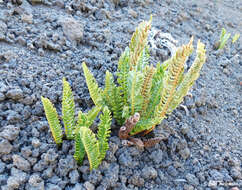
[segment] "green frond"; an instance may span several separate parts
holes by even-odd
[[[167,112],[169,115],[183,100],[184,96],[186,96],[188,92],[191,88],[194,82],[199,76],[200,71],[204,63],[205,63],[206,57],[205,47],[204,44],[199,41],[198,41],[196,53],[197,53],[196,57],[193,64],[192,65],[186,74],[184,74],[183,79],[182,79],[180,84],[176,91],[175,95],[173,99]]]
[[[128,97],[128,73],[130,69],[129,60],[129,50],[127,47],[121,56],[118,63],[117,81],[120,86],[121,93],[122,97],[123,101],[122,99],[124,105],[127,105]]]
[[[137,70],[138,71],[144,72],[142,71],[146,68],[145,67],[149,65],[149,56],[150,58],[149,52],[148,45],[146,45],[143,50],[138,61]]]
[[[62,117],[65,129],[65,131],[67,139],[72,139],[74,138],[75,122],[75,108],[74,99],[71,88],[69,84],[66,80],[67,79],[63,78],[63,89],[62,106]]]
[[[128,81],[129,97],[128,101],[131,107],[131,115],[132,115],[136,112],[141,112],[139,111],[143,108],[142,107],[143,98],[141,94],[141,89],[143,82],[144,78],[144,74],[138,71],[135,71],[133,70],[129,72]]]
[[[89,91],[91,97],[93,101],[96,106],[99,106],[103,104],[102,99],[102,92],[101,88],[98,87],[98,84],[93,76],[84,62],[83,62],[82,66],[83,68],[84,74],[86,81]]]
[[[154,74],[155,70],[153,67],[154,66],[148,67],[148,65],[145,73],[145,74],[143,83],[141,89],[141,94],[143,98],[143,102],[141,111],[141,115],[144,115],[146,112],[147,107],[150,100],[150,93],[152,85],[152,78]]]
[[[134,135],[144,131],[147,130],[148,130],[154,126],[158,124],[157,123],[152,117],[152,119],[150,118],[148,119],[142,119],[139,121],[138,122],[135,126],[130,133],[130,135]]]
[[[81,111],[80,112],[79,110],[78,115],[77,121],[76,130],[75,129],[76,133],[79,132],[79,128],[83,126],[90,127],[87,125],[88,121],[86,114]]]
[[[168,65],[166,60],[165,65],[163,62],[162,66],[159,62],[156,66],[155,72],[152,79],[151,95],[150,99],[146,113],[144,117],[147,118],[151,118],[153,116],[155,108],[158,104],[160,100],[161,96],[161,94],[163,87],[163,80],[165,72],[168,66]]]
[[[51,131],[52,135],[54,139],[54,140],[58,145],[62,143],[62,139],[63,133],[62,135],[62,130],[59,119],[58,120],[58,115],[56,110],[53,105],[48,98],[41,97],[42,102],[44,107],[46,117],[48,121]]]
[[[105,106],[106,105],[110,107],[111,105],[112,98],[111,95],[113,88],[115,88],[115,85],[113,81],[113,77],[111,73],[108,71],[106,71],[105,82],[105,87],[103,93],[103,98],[105,102]]]
[[[108,142],[108,138],[110,137],[111,123],[111,114],[107,107],[106,106],[103,110],[103,114],[101,115],[100,116],[100,124],[98,126],[98,133],[97,135],[99,144],[100,160],[103,160],[105,158],[106,152],[107,151],[109,147]]]
[[[173,98],[174,93],[178,84],[180,75],[183,70],[185,62],[186,62],[187,58],[191,53],[193,49],[192,43],[193,39],[192,37],[190,41],[187,45],[181,47],[177,50],[175,55],[171,58],[171,63],[169,64],[167,73],[165,74],[163,90],[162,91],[160,102],[156,107],[155,112],[155,118],[159,118],[160,122],[161,121],[165,118],[165,115],[169,107],[169,105]]]
[[[79,164],[81,165],[83,161],[85,154],[85,149],[81,139],[80,136],[79,132],[78,131],[75,135],[75,152],[73,158],[74,156],[74,158],[78,163]]]
[[[120,87],[116,87],[116,85],[113,89],[112,87],[111,96],[111,104],[110,108],[111,106],[111,111],[113,112],[113,116],[116,120],[118,124],[118,125],[122,125],[124,121],[124,118],[122,118],[123,104],[122,100]]]
[[[97,106],[93,107],[91,110],[90,109],[86,115],[88,128],[90,126],[91,126],[94,121],[99,113],[102,107],[100,106]]]
[[[79,131],[81,141],[82,141],[84,149],[87,154],[90,166],[90,170],[95,169],[97,169],[100,163],[99,154],[100,156],[99,149],[99,144],[95,136],[95,135],[89,128],[85,127],[81,127]]]

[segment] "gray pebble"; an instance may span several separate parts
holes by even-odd
[[[6,95],[7,98],[10,98],[14,100],[18,100],[22,98],[23,98],[23,91],[21,89],[15,88],[17,89],[12,89],[7,92]]]
[[[49,149],[47,153],[43,154],[44,156],[43,155],[45,162],[50,163],[51,163],[55,162],[58,157],[58,154],[57,154],[55,149]]]
[[[44,182],[41,177],[37,174],[32,174],[34,175],[31,175],[28,181],[28,182],[30,185],[31,186],[35,188],[36,189],[40,190],[44,190]]]
[[[130,183],[136,186],[141,187],[144,185],[145,181],[140,175],[136,174],[135,174],[129,179],[129,183]]]
[[[30,171],[30,169],[31,167],[29,162],[22,157],[18,155],[16,155],[16,154],[12,156],[13,162],[14,165],[21,170],[26,171]]]
[[[169,166],[167,169],[167,173],[172,176],[174,177],[178,175],[178,173],[176,169],[172,166]]]
[[[32,139],[32,144],[34,148],[38,148],[41,144],[39,139],[35,138]]]
[[[95,186],[91,183],[88,181],[87,180],[84,184],[84,186],[86,189],[87,190],[95,190]]]
[[[160,164],[161,163],[163,158],[163,154],[162,150],[158,149],[157,151],[153,151],[150,156],[151,160],[154,160],[152,161],[156,164]]]
[[[58,165],[58,171],[61,177],[62,176],[66,176],[71,169],[73,169],[75,162],[75,161],[72,156],[66,156],[68,157],[64,159],[60,159]]]
[[[74,170],[69,173],[70,183],[74,184],[78,183],[80,175],[79,174],[77,170]]]
[[[5,139],[0,137],[0,154],[9,154],[11,151],[13,147],[9,142],[9,141]]]
[[[4,129],[0,134],[0,136],[5,138],[6,139],[10,141],[16,140],[16,139],[18,136],[20,131],[19,127],[15,127],[14,125],[10,125],[6,126],[2,129]]]
[[[7,181],[7,185],[9,188],[18,189],[18,187],[22,184],[26,182],[28,177],[26,173],[19,170],[15,168],[12,168],[11,171],[11,175],[8,179]]]
[[[91,174],[88,176],[88,181],[95,185],[96,185],[101,181],[103,176],[102,175],[100,171],[101,170],[93,170],[89,173]]]
[[[195,175],[189,173],[189,174],[186,175],[186,178],[187,180],[190,184],[195,186],[195,187],[199,185],[199,181],[196,177]]]
[[[152,167],[147,167],[147,166],[143,168],[141,174],[142,172],[142,177],[145,179],[155,179],[157,176],[158,175],[156,170]]]
[[[179,153],[183,159],[187,159],[190,155],[190,149],[186,147],[186,148],[180,150]]]
[[[132,168],[133,166],[133,162],[132,158],[128,152],[126,151],[122,153],[119,157],[119,159],[118,159],[120,164],[124,166]]]
[[[82,40],[83,36],[83,32],[84,28],[83,24],[71,17],[61,17],[59,20],[62,26],[64,34],[72,41],[79,42]]]

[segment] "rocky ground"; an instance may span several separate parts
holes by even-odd
[[[228,43],[227,48],[222,51],[215,51],[214,46],[218,39],[222,26],[233,34],[242,30],[242,3],[238,0],[211,1],[131,0],[52,0],[0,0],[0,189],[57,190],[61,189],[74,190],[130,189],[189,190],[208,190],[212,189],[225,190],[237,190],[242,188],[242,153],[241,80],[241,38],[234,44]],[[59,151],[51,136],[40,99],[41,95],[50,98],[60,112],[61,105],[62,77],[65,76],[70,83],[75,95],[76,108],[83,111],[90,109],[92,105],[84,79],[81,63],[85,61],[97,79],[99,85],[103,85],[104,71],[116,71],[118,58],[128,43],[135,28],[141,20],[148,20],[151,14],[153,15],[153,27],[164,32],[169,32],[180,44],[188,42],[191,35],[195,36],[195,42],[199,39],[206,44],[207,54],[207,61],[202,70],[201,75],[192,90],[192,97],[186,97],[183,105],[187,106],[187,112],[181,107],[174,111],[172,115],[156,128],[153,135],[157,136],[165,130],[169,135],[168,139],[153,147],[142,151],[134,147],[122,147],[114,125],[110,144],[110,148],[105,159],[98,169],[90,173],[87,158],[82,166],[78,166],[72,156],[74,151],[73,142],[65,141]],[[152,50],[153,59],[162,61],[169,56],[163,48]]]

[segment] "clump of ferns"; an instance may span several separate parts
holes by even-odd
[[[186,96],[195,81],[199,76],[200,71],[206,59],[204,44],[199,41],[197,44],[196,57],[192,65],[187,72],[184,73],[186,61],[193,51],[193,36],[189,43],[178,48],[174,56],[169,59],[162,64],[158,63],[155,66],[149,63],[149,53],[147,39],[148,33],[151,27],[151,19],[148,21],[144,21],[140,23],[133,35],[129,45],[122,54],[118,63],[118,69],[116,73],[117,81],[114,81],[113,74],[106,70],[105,85],[104,89],[99,88],[95,79],[87,67],[85,63],[83,63],[83,68],[86,81],[92,100],[96,106],[107,106],[112,112],[114,118],[120,126],[124,126],[126,121],[137,113],[140,115],[139,120],[129,133],[129,135],[134,135],[141,132],[147,133],[153,130],[155,126],[161,123],[183,100],[184,96]]]
[[[83,160],[86,152],[89,162],[90,166],[90,170],[95,169],[99,166],[101,162],[104,158],[109,147],[108,143],[108,139],[110,135],[111,117],[109,109],[105,107],[96,106],[87,113],[82,113],[80,110],[76,119],[75,116],[75,109],[74,98],[69,84],[64,77],[63,80],[63,87],[62,110],[62,118],[64,125],[66,138],[70,140],[75,140],[75,152],[74,157],[80,165]],[[41,97],[45,112],[51,131],[53,137],[57,145],[62,144],[63,134],[62,127],[60,123],[59,117],[55,108],[48,98]],[[102,113],[99,118],[100,118],[100,122],[98,126],[97,139],[96,136],[89,127],[90,127],[101,110],[102,108]]]

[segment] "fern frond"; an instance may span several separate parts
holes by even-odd
[[[143,103],[141,111],[141,115],[144,115],[146,111],[148,104],[150,100],[150,93],[152,85],[152,78],[155,71],[155,70],[152,65],[151,67],[147,67],[147,71],[145,72],[144,81],[141,88],[141,94],[143,97]]]
[[[111,98],[112,89],[115,88],[114,81],[113,83],[113,78],[112,74],[108,71],[106,71],[105,82],[105,87],[103,93],[103,98],[105,102],[105,106],[106,104],[109,108],[111,106],[112,96]]]
[[[129,60],[129,50],[127,47],[124,52],[121,56],[118,63],[117,81],[120,86],[121,93],[122,97],[123,104],[126,105],[127,105],[128,97],[128,73],[130,69]]]
[[[98,87],[98,84],[93,76],[84,62],[83,62],[82,66],[83,68],[84,74],[86,81],[89,91],[91,97],[93,101],[96,106],[99,106],[103,104],[102,99],[102,92],[101,88]]]
[[[62,130],[59,119],[58,120],[58,115],[56,110],[53,105],[48,98],[41,97],[42,102],[44,107],[46,117],[48,121],[51,131],[52,135],[54,139],[54,140],[58,145],[62,143],[62,139],[63,133],[62,135]]]
[[[155,112],[155,118],[159,118],[160,122],[165,118],[165,115],[169,107],[170,102],[171,102],[179,80],[179,77],[183,69],[188,56],[190,55],[193,49],[192,43],[193,39],[192,37],[190,41],[187,45],[183,46],[177,50],[176,54],[172,57],[171,62],[168,67],[168,70],[165,76],[164,81],[164,86],[161,97],[160,102],[156,107]]]
[[[87,121],[87,125],[88,127],[91,126],[95,119],[99,113],[102,107],[100,106],[96,106],[94,107],[90,110],[88,112],[86,115]]]
[[[134,127],[130,133],[130,135],[134,135],[144,131],[147,130],[148,130],[157,124],[157,122],[152,118],[148,118],[150,119],[142,119],[139,121],[138,122]]]
[[[144,78],[144,74],[138,71],[133,70],[129,72],[128,81],[129,97],[128,101],[131,107],[131,115],[134,115],[135,112],[141,112],[139,111],[143,108],[142,107],[143,98],[141,94],[141,89],[143,82]]]
[[[63,89],[62,106],[62,117],[64,125],[66,135],[67,139],[72,139],[74,138],[75,122],[75,108],[74,99],[71,88],[69,84],[66,80],[67,79],[63,78]]]
[[[130,52],[130,66],[132,67],[136,67],[137,64],[144,48],[146,46],[147,42],[148,33],[151,27],[152,16],[148,22],[144,21],[141,23],[139,25],[133,35],[131,39],[130,46],[129,44]]]
[[[188,71],[183,77],[179,86],[171,103],[167,113],[170,114],[183,100],[184,96],[186,96],[188,92],[191,88],[194,82],[199,76],[200,71],[204,63],[205,63],[206,57],[205,45],[199,41],[198,41],[196,53],[197,53],[196,57],[193,64],[192,65]]]
[[[79,164],[81,165],[83,161],[85,154],[85,149],[81,139],[80,136],[79,132],[78,131],[75,135],[75,152],[73,158],[74,156],[74,158],[78,163]]]
[[[85,151],[87,154],[90,166],[90,170],[95,169],[97,169],[100,163],[99,154],[100,156],[99,149],[99,144],[95,136],[95,135],[89,128],[85,127],[81,127],[79,131],[81,141],[82,141]]]
[[[163,87],[163,80],[164,74],[168,66],[168,64],[164,66],[164,62],[162,65],[159,63],[158,63],[154,74],[152,79],[151,96],[147,110],[147,111],[144,117],[147,118],[151,118],[153,116],[155,108],[159,102],[161,95],[161,94]]]
[[[149,52],[148,45],[146,45],[143,50],[140,56],[137,67],[137,71],[139,71],[144,72],[142,71],[146,68],[145,67],[149,65],[149,56],[150,58]]]
[[[98,126],[98,133],[97,135],[99,144],[100,160],[103,160],[105,158],[106,152],[107,151],[109,147],[108,142],[108,138],[110,137],[111,121],[111,114],[107,107],[106,106],[103,110],[103,114],[101,115],[100,116],[100,124]]]
[[[116,120],[119,125],[122,125],[124,121],[124,118],[122,118],[123,104],[122,100],[120,87],[113,86],[115,87],[112,88],[111,95],[111,111],[113,112],[113,116]]]

